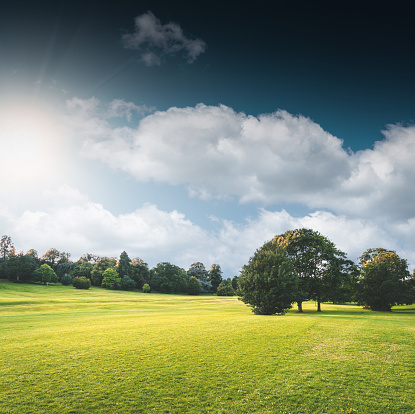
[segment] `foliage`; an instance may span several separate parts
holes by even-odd
[[[109,268],[114,268],[116,265],[116,259],[112,258],[104,257],[100,257],[96,262],[93,267],[91,271],[91,281],[92,285],[96,286],[100,286],[102,285],[103,277],[103,273]]]
[[[224,279],[219,285],[217,289],[217,295],[220,296],[233,296],[235,295],[235,291],[233,288],[231,279]]]
[[[131,271],[130,277],[135,281],[138,288],[140,288],[144,283],[144,282],[148,280],[150,276],[150,271],[148,267],[148,264],[143,261],[142,259],[138,258],[133,258],[130,264],[130,273]]]
[[[302,228],[288,231],[284,234],[275,236],[273,240],[265,244],[263,248],[271,250],[280,247],[286,249],[287,253],[292,260],[299,277],[299,287],[296,300],[298,304],[298,312],[302,311],[301,304],[303,300],[312,299],[317,301],[318,309],[316,310],[321,311],[321,301],[337,301],[341,287],[345,285],[345,281],[353,271],[354,263],[346,259],[346,254],[335,247],[331,241],[316,231],[309,229]]]
[[[286,310],[291,308],[292,304],[297,299],[298,283],[298,276],[292,262],[283,248],[278,248],[274,250],[262,249],[257,250],[253,257],[251,257],[248,264],[243,267],[239,281],[239,299],[250,306],[255,314],[269,315],[277,313],[284,314]]]
[[[42,264],[39,268],[34,271],[34,280],[38,282],[42,282],[46,284],[50,282],[56,283],[58,280],[57,276],[53,269],[48,265],[46,264]]]
[[[207,272],[203,263],[199,262],[194,262],[190,267],[187,272],[188,279],[189,278],[193,276],[196,277],[199,281],[201,285],[201,289],[202,293],[208,293],[212,291],[212,285],[210,281],[209,282],[207,278],[208,276],[208,272]]]
[[[191,276],[188,281],[188,294],[191,295],[199,295],[201,292],[201,286],[200,282],[195,276]]]
[[[114,282],[120,283],[120,277],[119,279],[118,274],[114,268],[108,268],[103,272],[102,277],[102,281],[101,286],[105,288],[108,288],[113,289],[118,287],[114,286]]]
[[[66,274],[62,276],[60,283],[65,286],[71,285],[73,283],[73,279],[71,275],[70,274]]]
[[[135,281],[128,276],[125,276],[121,279],[120,284],[120,288],[123,290],[131,290],[137,287]]]
[[[9,254],[7,262],[7,272],[9,280],[15,282],[28,282],[33,278],[33,273],[37,266],[37,262],[33,258],[31,255],[26,254],[26,255],[22,252],[17,255],[13,252]]]
[[[358,303],[375,311],[391,311],[391,307],[395,305],[404,303],[408,300],[407,291],[410,278],[406,259],[401,259],[394,251],[390,251],[382,248],[369,249],[358,259],[361,267],[361,274],[358,285]]]
[[[13,247],[14,247],[10,236],[4,235],[3,235],[0,240],[0,254],[3,259],[6,259],[9,253],[12,251]]]
[[[85,261],[78,261],[74,266],[72,270],[72,275],[75,277],[85,277],[89,279],[91,279],[91,273],[94,266],[92,263]]]
[[[238,284],[239,276],[237,276],[235,275],[232,279],[232,286],[235,291],[236,292],[238,288]]]
[[[126,276],[130,276],[131,271],[131,267],[130,264],[131,260],[128,255],[125,251],[123,251],[120,256],[117,267],[117,270],[120,277],[123,278]]]
[[[72,283],[75,288],[80,289],[89,289],[91,285],[91,281],[88,278],[84,277],[75,277]]]
[[[153,269],[152,267],[150,274],[153,285],[154,290],[164,293],[177,293],[181,292],[183,293],[187,291],[187,285],[188,279],[185,271],[181,268],[168,262],[163,262],[157,264]]]
[[[143,287],[142,288],[143,292],[146,293],[150,293],[151,289],[149,284],[148,283],[144,283]]]
[[[218,287],[222,281],[222,273],[221,268],[219,264],[212,264],[207,277],[207,281],[211,282],[212,290],[215,294],[216,292]]]
[[[40,259],[43,264],[48,264],[55,272],[57,271],[57,267],[59,263],[64,263],[69,261],[70,253],[65,252],[61,252],[55,248],[50,248]]]
[[[56,269],[56,273],[58,277],[59,281],[65,274],[69,274],[72,273],[73,268],[74,270],[75,265],[73,262],[69,261],[65,261],[63,262],[59,262],[57,265]]]

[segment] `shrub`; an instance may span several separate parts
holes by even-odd
[[[88,278],[84,277],[75,277],[73,280],[73,286],[78,289],[89,289],[91,285],[91,281]]]
[[[142,288],[143,292],[146,293],[150,293],[150,291],[151,289],[149,284],[147,283],[145,283]]]
[[[63,275],[61,279],[61,284],[65,286],[71,285],[73,280],[71,276],[72,275],[70,275],[66,273],[66,274]]]

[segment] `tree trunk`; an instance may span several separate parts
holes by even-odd
[[[300,302],[297,302],[298,309],[297,313],[303,313],[302,304],[302,302],[298,301]]]
[[[317,312],[321,312],[321,306],[320,299],[318,299],[317,302]]]

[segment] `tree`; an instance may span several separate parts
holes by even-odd
[[[408,299],[407,292],[409,280],[411,279],[408,269],[407,261],[401,258],[393,251],[381,248],[369,249],[359,258],[361,273],[358,284],[358,303],[375,311],[391,311],[392,306],[405,303]]]
[[[150,276],[150,271],[147,263],[146,263],[140,258],[135,258],[131,260],[130,267],[130,272],[131,272],[130,276],[135,282],[137,287],[140,288],[144,283],[144,282],[148,280]]]
[[[302,312],[302,301],[312,299],[317,301],[317,311],[321,311],[321,302],[324,300],[335,300],[336,292],[342,281],[350,273],[350,269],[353,268],[353,263],[346,259],[346,254],[336,248],[334,244],[328,239],[316,231],[309,229],[302,228],[288,231],[284,234],[275,236],[273,240],[265,244],[264,248],[272,250],[278,247],[282,247],[286,249],[288,255],[292,260],[295,268],[300,279],[299,284],[298,296],[296,300],[298,305],[298,312]]]
[[[236,292],[238,288],[238,284],[239,276],[237,276],[235,275],[232,279],[232,286],[235,291]]]
[[[183,292],[183,293],[187,291],[187,276],[185,270],[177,266],[167,262],[163,262],[152,268],[150,274],[151,280],[153,284],[154,290],[159,291],[163,293],[176,293]]]
[[[9,254],[13,251],[14,247],[12,241],[10,237],[6,235],[1,236],[0,245],[0,278],[7,279],[8,277],[7,261]]]
[[[94,266],[93,264],[87,261],[82,261],[78,260],[75,264],[71,272],[74,278],[75,277],[85,277],[89,279],[91,279],[91,273]]]
[[[131,271],[131,267],[130,264],[131,260],[128,255],[125,251],[123,251],[120,256],[120,258],[118,262],[117,270],[120,277],[122,278],[125,276],[130,276]]]
[[[212,291],[212,287],[211,283],[207,280],[208,272],[207,272],[203,263],[199,262],[194,262],[190,267],[187,272],[187,274],[189,278],[193,276],[197,278],[200,281],[202,293],[207,293]]]
[[[142,288],[143,292],[146,293],[150,293],[151,289],[149,284],[145,283],[144,284]]]
[[[121,280],[120,284],[120,288],[123,290],[131,290],[135,288],[136,286],[136,284],[134,280],[129,277],[130,276],[125,275]]]
[[[41,257],[41,261],[42,261],[47,264],[55,271],[57,270],[57,267],[59,263],[64,263],[69,261],[70,253],[64,252],[60,252],[55,248],[51,248]]]
[[[0,244],[0,251],[1,257],[5,260],[13,248],[13,244],[11,239],[12,238],[6,235],[4,235],[1,237]]]
[[[13,252],[9,254],[7,262],[8,280],[15,282],[28,282],[32,277],[33,273],[36,268],[36,264],[33,260],[33,256],[26,254],[26,255],[21,252],[17,255]]]
[[[222,281],[222,273],[221,268],[219,264],[212,264],[207,277],[207,281],[211,283],[212,289],[214,293],[216,293],[218,287]]]
[[[119,283],[120,279],[118,274],[114,268],[108,268],[103,272],[102,277],[102,281],[101,286],[105,288],[110,288],[111,290],[114,286],[115,282]]]
[[[243,267],[238,283],[239,287],[238,293],[239,299],[250,306],[255,314],[269,315],[277,313],[284,314],[286,310],[291,308],[292,304],[298,298],[298,276],[291,260],[283,248],[278,248],[271,250],[263,247],[255,252],[254,256],[250,258],[249,263]]]
[[[235,295],[235,291],[232,286],[232,282],[230,278],[222,280],[217,289],[217,295],[220,296],[233,296]]]
[[[59,281],[65,274],[71,274],[76,264],[70,261],[65,261],[63,262],[59,262],[56,267],[56,273],[58,277]]]
[[[114,268],[116,265],[116,258],[100,257],[93,266],[90,276],[91,276],[91,281],[92,285],[97,286],[101,286],[103,279],[103,273],[109,268]]]
[[[188,294],[191,295],[199,295],[201,292],[201,286],[200,282],[195,276],[191,276],[189,279],[188,284]]]
[[[55,284],[58,280],[57,276],[53,269],[48,265],[46,264],[42,264],[39,268],[34,271],[34,273],[35,281],[39,281],[45,283],[43,284],[47,284],[50,282],[55,282]]]

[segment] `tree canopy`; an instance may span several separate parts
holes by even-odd
[[[321,301],[326,300],[337,301],[338,293],[345,281],[353,270],[354,265],[352,261],[346,259],[346,254],[335,247],[334,243],[316,231],[309,229],[302,228],[288,231],[284,234],[275,236],[273,240],[264,245],[265,249],[273,250],[279,247],[285,248],[288,255],[292,260],[295,268],[299,277],[299,287],[296,300],[298,305],[298,311],[302,313],[302,301],[310,299],[317,300],[318,309],[316,310],[321,311]]]
[[[408,290],[412,288],[411,279],[406,260],[401,258],[393,251],[380,248],[375,249],[368,249],[360,258],[361,273],[358,284],[358,300],[360,304],[376,311],[391,311],[392,306],[414,300],[408,294]]]
[[[240,300],[252,307],[253,312],[257,314],[270,315],[275,313],[284,314],[286,310],[291,308],[292,304],[298,298],[298,276],[291,260],[284,249],[279,247],[272,250],[263,247],[255,252],[254,256],[250,258],[249,263],[243,267],[238,282],[239,289],[238,292]]]

